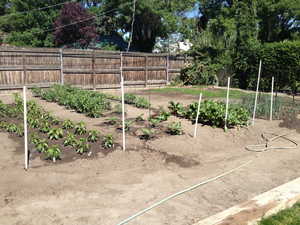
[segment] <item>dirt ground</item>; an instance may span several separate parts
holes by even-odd
[[[222,129],[199,125],[198,138],[192,138],[193,126],[190,121],[171,117],[171,121],[181,121],[185,132],[183,136],[170,136],[166,135],[146,143],[130,135],[127,140],[128,151],[124,152],[119,149],[105,156],[100,154],[94,159],[78,159],[72,162],[56,164],[46,162],[36,158],[30,162],[30,168],[27,172],[23,170],[24,159],[22,141],[11,137],[6,133],[0,133],[0,141],[2,145],[0,156],[0,225],[96,225],[115,225],[130,216],[169,195],[243,164],[250,160],[254,160],[251,164],[223,178],[182,195],[167,202],[128,223],[135,225],[190,225],[202,219],[298,177],[300,172],[300,149],[274,150],[261,153],[248,152],[244,146],[261,142],[261,132],[269,132],[280,134],[291,131],[289,137],[300,143],[300,118],[292,124],[281,121],[271,121],[257,120],[254,126],[246,128],[229,130],[226,134]],[[48,111],[62,119],[70,119],[74,121],[84,121],[89,129],[97,129],[104,133],[113,132],[113,129],[102,125],[104,119],[90,119],[81,114],[67,110],[54,103],[48,103],[39,99],[35,99]],[[194,96],[170,96],[158,94],[152,94],[151,99],[152,106],[156,107],[167,104],[171,99],[186,103],[196,100]],[[143,110],[127,106],[127,117],[134,117],[142,113],[147,114],[149,110]],[[273,144],[277,146],[292,146],[288,141],[281,140]],[[0,99],[8,103],[12,100],[9,95],[0,95]],[[121,134],[115,132],[115,137],[121,144]]]

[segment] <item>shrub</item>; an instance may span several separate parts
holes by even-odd
[[[199,62],[193,62],[181,70],[179,78],[183,83],[185,85],[211,85],[216,83],[216,74],[217,70],[216,69],[209,65],[205,65]]]

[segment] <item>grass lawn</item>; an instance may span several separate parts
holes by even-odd
[[[203,96],[206,98],[226,98],[227,89],[216,89],[212,90],[212,89],[207,90],[205,86],[197,86],[195,87],[190,88],[184,87],[168,87],[157,89],[153,89],[149,90],[152,92],[163,93],[177,93],[193,95],[199,95],[200,92],[202,92]],[[244,96],[248,95],[250,94],[243,91],[235,90],[230,90],[230,98],[240,98]]]
[[[263,220],[259,222],[259,225],[300,225],[300,203],[296,203],[292,208],[281,211],[278,213],[272,216],[262,219]]]

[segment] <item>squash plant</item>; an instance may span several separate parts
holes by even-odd
[[[152,129],[144,128],[141,129],[142,132],[141,139],[149,140],[154,137],[154,133],[155,133]]]
[[[49,146],[48,145],[47,141],[44,139],[36,139],[35,142],[35,147],[37,151],[41,153],[45,153],[48,149]]]

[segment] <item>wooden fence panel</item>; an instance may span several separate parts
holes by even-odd
[[[114,87],[119,85],[120,77],[121,53],[95,50],[88,50],[66,49],[62,51],[60,49],[6,48],[0,48],[0,88],[3,89],[7,88],[11,89],[20,87],[24,84],[29,85],[45,86],[55,83],[61,83],[63,79],[65,84],[73,85],[87,88],[106,87]],[[126,85],[149,85],[157,83],[165,84],[180,72],[180,70],[190,58],[182,56],[176,56],[164,54],[128,53],[123,53],[123,74]],[[61,59],[61,51],[62,53],[62,62]]]

